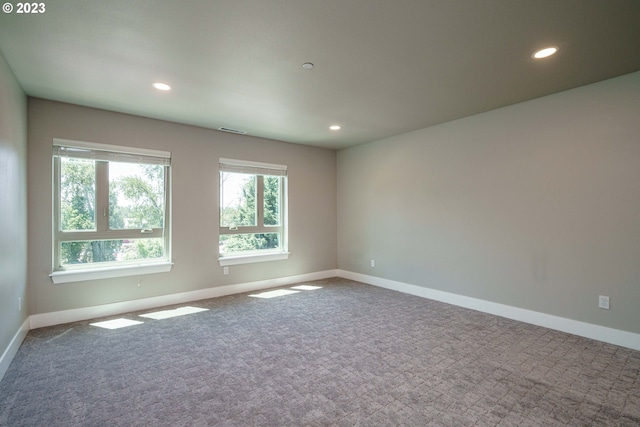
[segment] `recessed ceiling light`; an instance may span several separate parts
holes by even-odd
[[[153,83],[153,87],[159,90],[164,91],[169,91],[171,88],[171,86],[165,83],[158,82],[154,82],[156,83]]]
[[[309,62],[302,64],[302,68],[303,68],[307,70],[312,69],[314,66],[314,64]]]
[[[341,126],[337,125],[333,125],[329,127],[331,131],[332,130],[340,130],[341,128]]]
[[[549,47],[539,50],[532,54],[532,57],[536,59],[540,59],[548,57],[554,54],[558,51],[558,48],[554,46],[550,47]]]

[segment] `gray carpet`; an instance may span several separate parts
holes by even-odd
[[[136,312],[122,317],[145,321],[140,325],[114,330],[101,329],[83,322],[31,330],[0,385],[0,426],[204,426],[208,425],[239,426],[544,426],[640,425],[640,352],[346,280],[332,279],[310,283],[324,288],[270,299],[250,298],[245,294],[195,302],[188,305],[207,308],[211,310],[164,320],[141,319]]]

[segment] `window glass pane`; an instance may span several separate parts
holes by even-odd
[[[276,226],[280,225],[280,200],[281,178],[273,176],[264,176],[264,226]]]
[[[280,249],[280,238],[279,233],[264,233],[262,234],[246,234],[220,235],[219,250],[221,255],[238,253],[242,253],[266,250]]]
[[[220,172],[221,187],[220,227],[256,226],[256,176],[252,175],[226,172]]]
[[[163,228],[164,220],[164,201],[165,175],[164,166],[158,165],[113,162],[109,162],[109,229],[118,229]]]
[[[122,261],[164,258],[164,247],[162,238],[151,238],[149,239],[121,240],[87,241],[73,242],[60,242],[61,265],[86,264],[88,263]]]
[[[60,165],[60,231],[73,231],[96,230],[96,225],[95,217],[96,185],[95,162],[92,160],[68,158],[61,158]]]

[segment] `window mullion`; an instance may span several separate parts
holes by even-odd
[[[253,234],[279,232],[281,228],[276,226],[242,226],[235,229],[229,229],[229,227],[219,227],[219,233],[222,235],[230,235]]]
[[[264,175],[257,175],[256,196],[257,223],[257,227],[264,227]]]
[[[96,228],[99,234],[108,232],[109,228],[109,163],[104,161],[96,161]]]
[[[157,228],[153,229],[120,229],[120,230],[94,231],[60,232],[58,235],[58,240],[70,242],[79,241],[106,240],[112,240],[142,238],[160,238],[164,236],[164,232],[162,228]]]

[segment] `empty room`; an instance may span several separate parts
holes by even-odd
[[[0,426],[640,426],[640,2],[636,0],[278,0],[195,0],[191,1],[55,0],[27,3],[8,0],[0,16]]]

